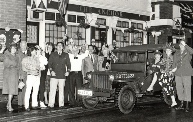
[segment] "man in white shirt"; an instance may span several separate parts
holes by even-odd
[[[79,95],[78,97],[76,93],[76,99],[75,98],[75,86],[77,91],[82,85],[83,83],[83,76],[81,71],[82,67],[82,60],[86,57],[88,56],[88,50],[84,53],[80,55],[78,55],[79,50],[77,49],[72,52],[74,52],[73,54],[69,54],[70,62],[71,64],[71,68],[70,72],[71,71],[69,75],[70,85],[69,101],[71,106],[76,106],[80,105],[80,97]]]

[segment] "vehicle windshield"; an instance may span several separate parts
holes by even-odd
[[[117,58],[117,60],[113,63],[134,63],[141,62],[145,62],[145,52],[116,52],[115,54]]]

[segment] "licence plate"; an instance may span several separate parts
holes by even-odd
[[[78,90],[78,94],[80,95],[87,96],[92,96],[93,92],[92,94],[92,91],[84,90]]]

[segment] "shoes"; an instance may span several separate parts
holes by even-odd
[[[189,112],[189,102],[187,100],[186,105],[185,112]]]
[[[11,112],[15,109],[12,108],[7,108],[8,111]]]
[[[183,110],[184,109],[183,105],[184,107],[184,102],[182,100],[180,106],[177,107],[176,110]]]
[[[175,107],[177,104],[178,103],[173,103],[171,106],[171,108]]]
[[[59,108],[62,109],[66,109],[68,107],[64,106],[60,106]]]
[[[47,108],[47,106],[43,103],[45,102],[40,102],[40,107],[43,108]]]
[[[28,108],[26,108],[25,111],[29,112],[31,110]]]
[[[37,106],[33,106],[32,109],[34,110],[38,110],[40,108]]]

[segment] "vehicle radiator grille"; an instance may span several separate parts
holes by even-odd
[[[98,91],[104,91],[112,89],[111,88],[111,82],[109,80],[109,75],[103,74],[92,74],[92,80],[91,78],[92,85],[94,88],[95,89]]]

